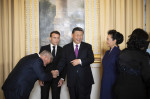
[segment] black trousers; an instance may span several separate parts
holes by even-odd
[[[60,93],[61,87],[58,87],[57,88],[59,79],[55,79],[55,78],[50,82],[44,82],[44,86],[41,86],[41,99],[49,99],[49,91],[51,86],[52,95],[52,99],[60,99]]]
[[[81,85],[77,77],[75,86],[71,87],[68,87],[70,96],[70,99],[90,99],[91,92],[92,86],[93,85],[85,86]],[[85,81],[85,83],[86,83],[86,82]]]

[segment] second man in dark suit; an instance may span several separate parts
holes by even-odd
[[[52,63],[48,64],[46,68],[45,67],[46,72],[51,72],[49,71],[55,70],[57,69],[58,61],[60,60],[62,52],[62,47],[58,46],[58,44],[60,40],[60,33],[57,31],[52,31],[50,34],[50,40],[51,44],[44,46],[41,47],[40,52],[40,53],[44,50],[46,50],[52,53],[53,57],[54,58]],[[51,82],[47,81],[49,82],[45,82],[39,81],[39,82],[41,86],[41,99],[49,99],[49,91],[51,86],[52,92],[52,99],[60,99],[60,93],[61,87],[64,81],[65,77],[65,70],[63,70],[62,74],[58,74],[60,75],[56,78],[52,79],[52,81]]]
[[[67,85],[69,90],[70,98],[71,99],[90,99],[91,90],[92,88],[92,84],[94,84],[93,76],[92,73],[90,65],[91,64],[94,62],[94,57],[92,49],[92,46],[90,44],[83,42],[82,43],[83,37],[84,32],[82,28],[78,27],[75,27],[72,32],[72,36],[73,42],[72,42],[68,44],[63,47],[62,57],[58,65],[59,67],[59,72],[61,72],[66,66],[67,70]]]

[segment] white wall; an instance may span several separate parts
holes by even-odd
[[[92,71],[94,78],[95,84],[92,86],[91,99],[99,99],[100,91],[100,79],[101,75],[100,70],[101,72],[100,68],[101,69],[100,63],[95,63],[91,65],[92,69]],[[38,81],[37,81],[34,86],[33,90],[32,91],[29,99],[40,99],[40,87],[38,83]],[[69,96],[69,94],[68,89],[66,85],[66,80],[62,87],[61,92],[60,99],[70,99]],[[51,93],[50,91],[50,95],[49,99],[53,99],[51,97]]]

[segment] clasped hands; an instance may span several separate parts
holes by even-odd
[[[80,59],[75,59],[70,62],[73,66],[77,66],[77,65],[81,64],[80,61]]]
[[[80,59],[75,59],[70,62],[73,66],[77,66],[77,65],[81,64],[80,61]],[[53,78],[57,78],[58,75],[59,77],[59,71],[57,70],[52,70],[51,72],[53,76]]]
[[[59,71],[57,70],[53,70],[51,71],[53,78],[57,78],[58,74],[59,76]],[[44,82],[40,80],[39,81],[40,86],[44,86]],[[59,87],[64,83],[60,80],[58,84],[58,88]]]
[[[59,71],[57,70],[53,70],[51,71],[53,78],[57,78],[58,75],[59,77]]]

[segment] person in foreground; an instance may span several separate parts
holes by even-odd
[[[15,67],[8,76],[4,83],[2,87],[4,93],[5,99],[29,99],[29,96],[31,91],[33,87],[35,82],[38,80],[47,81],[52,79],[52,75],[50,72],[46,74],[44,70],[43,65],[45,66],[51,62],[53,58],[53,56],[48,51],[44,51],[39,54],[32,54],[24,57],[17,63]],[[55,77],[53,76],[55,79],[56,77],[55,75]]]
[[[117,73],[118,59],[120,52],[119,46],[117,46],[123,42],[123,35],[115,30],[110,30],[109,32],[108,30],[107,43],[108,47],[110,47],[110,50],[106,51],[105,55],[104,56],[102,61],[103,69],[103,74],[101,84],[100,99],[115,99],[114,94],[112,90],[115,82],[116,81]]]
[[[40,52],[38,53],[40,53],[44,50],[46,50],[52,53],[53,57],[53,62],[47,65],[45,69],[46,72],[51,72],[53,70],[57,69],[57,65],[61,57],[62,51],[62,47],[58,46],[58,44],[60,40],[60,33],[57,31],[52,31],[50,34],[50,38],[49,38],[51,43],[47,45],[41,47]],[[64,81],[66,73],[65,68],[61,74],[58,74],[60,75],[56,78],[54,78],[50,81],[42,82],[44,81],[39,81],[41,88],[41,99],[49,99],[49,91],[51,86],[52,94],[52,99],[60,99],[60,93],[61,87]]]
[[[94,62],[94,57],[92,49],[92,46],[90,44],[83,42],[82,43],[84,33],[83,29],[79,27],[75,27],[72,32],[72,36],[73,42],[72,42],[68,44],[63,47],[62,57],[58,65],[59,67],[59,72],[61,72],[65,66],[67,69],[67,85],[69,90],[70,98],[71,99],[90,99],[91,90],[92,88],[92,84],[94,84],[93,76],[92,73],[90,65],[91,64]]]
[[[114,90],[115,91],[116,99],[148,99],[148,88],[150,88],[150,62],[148,55],[145,50],[146,49],[145,46],[147,44],[148,34],[144,30],[137,28],[139,29],[135,29],[129,37],[129,39],[127,43],[127,48],[126,48],[120,53],[119,60],[119,75],[116,82]]]

